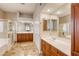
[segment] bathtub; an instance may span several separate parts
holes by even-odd
[[[11,48],[11,46],[10,39],[2,38],[0,38],[0,56],[4,54],[5,52]]]

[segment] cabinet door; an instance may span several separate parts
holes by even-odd
[[[58,56],[57,51],[57,49],[55,47],[51,46],[51,56]]]
[[[20,42],[21,40],[21,35],[19,34],[17,34],[17,42]]]
[[[22,42],[26,41],[24,39],[24,34],[21,34],[21,42]]]
[[[23,36],[23,40],[24,42],[28,41],[28,33],[24,33]]]
[[[45,46],[46,44],[46,56],[51,56],[51,49],[50,51],[51,47],[50,44],[46,42]]]
[[[79,4],[72,4],[72,14],[73,26],[73,30],[74,28],[73,32],[72,41],[73,39],[72,44],[72,48],[73,46],[72,51],[73,55],[75,51],[76,52],[79,53]]]
[[[28,41],[29,39],[28,35],[29,37],[28,33],[26,34],[25,35],[25,40]]]
[[[24,33],[22,36],[22,38],[25,42],[26,41],[26,37]]]
[[[76,6],[75,9],[75,51],[79,52],[79,6]]]
[[[29,41],[33,41],[33,34],[31,33],[29,33]]]
[[[46,53],[46,42],[42,40],[41,41],[41,47],[42,53],[45,57]]]
[[[57,50],[58,56],[68,56],[62,52],[58,50],[58,52]]]

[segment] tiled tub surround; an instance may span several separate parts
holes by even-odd
[[[6,51],[10,49],[12,45],[11,46],[10,39],[4,38],[0,38],[0,55],[3,55],[5,52]]]
[[[52,38],[51,36],[44,33],[41,37],[43,40],[47,42],[61,51],[67,55],[69,55],[70,57],[71,53],[71,40],[69,39],[57,37],[53,36]]]
[[[34,43],[32,42],[23,42],[21,43],[15,43],[15,44],[12,48],[11,50],[7,51],[6,52],[4,55],[5,56],[38,56],[39,54],[37,48],[36,48]]]

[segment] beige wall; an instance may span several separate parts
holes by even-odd
[[[6,32],[6,24],[4,22],[4,30],[3,31],[5,32],[0,32],[0,38],[3,38],[7,36],[5,30]],[[1,10],[0,11],[0,21],[6,21],[4,20],[5,18],[5,12]]]
[[[5,19],[9,19],[10,20],[17,17],[17,14],[15,13],[6,12],[5,15]]]
[[[61,24],[66,23],[71,21],[71,16],[69,15],[65,15],[67,16],[60,17],[59,20],[59,24]]]
[[[1,10],[0,11],[0,19],[4,19],[5,17],[5,12]]]
[[[5,12],[2,10],[0,10],[0,19],[6,19],[4,20],[9,19],[10,21],[10,19],[18,17],[16,15],[16,13]]]
[[[14,18],[17,18],[17,11],[16,13],[6,12],[5,15],[5,19],[9,19],[10,20]],[[20,17],[29,18],[33,18],[33,15],[23,14],[21,14]],[[19,17],[19,16],[18,15],[18,17]]]
[[[63,24],[66,23],[71,22],[71,15],[65,15],[67,16],[60,17],[59,20],[59,36],[63,36]],[[69,34],[69,33],[68,32],[68,34]]]

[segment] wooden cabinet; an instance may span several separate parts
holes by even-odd
[[[42,40],[41,46],[42,52],[43,50],[43,55],[46,56],[50,56],[50,52],[51,54],[50,50],[49,52],[50,46],[47,42],[43,41]]]
[[[71,8],[72,13],[71,11],[72,15],[71,13],[72,17],[72,26],[73,24],[72,29],[72,55],[79,56],[79,4],[72,4],[72,10]]]
[[[57,49],[55,47],[51,46],[51,56],[58,56],[57,51]]]
[[[33,34],[32,33],[28,33],[28,39],[29,41],[33,41]]]
[[[60,56],[67,56],[67,55],[60,51],[57,51],[59,57]]]
[[[29,41],[33,41],[33,33],[18,33],[17,36],[17,42],[24,42]]]
[[[74,51],[73,56],[79,56],[79,53]]]
[[[45,53],[46,51],[46,56],[51,56],[51,52],[48,50],[51,49],[50,43],[49,45],[46,41],[45,46],[46,44],[45,48],[46,46],[46,49]]]
[[[20,33],[19,36],[17,33],[17,41],[21,41],[20,37]]]
[[[44,56],[68,56],[53,46],[43,40],[41,40],[41,49]]]
[[[44,57],[46,54],[46,42],[45,41],[41,41],[41,49],[43,52]]]

